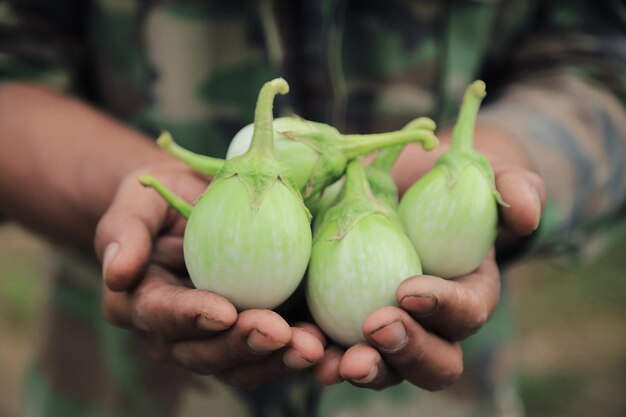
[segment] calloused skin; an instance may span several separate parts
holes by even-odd
[[[132,174],[122,184],[113,203],[99,224],[95,246],[104,263],[105,297],[105,312],[111,321],[154,335],[160,335],[162,356],[169,358],[196,372],[215,374],[228,384],[238,387],[257,385],[311,366],[314,378],[325,386],[346,380],[355,385],[379,390],[406,380],[426,390],[439,390],[456,381],[463,372],[463,358],[458,342],[477,332],[491,315],[499,301],[500,279],[493,249],[474,273],[452,280],[425,275],[406,279],[397,289],[398,305],[381,308],[371,313],[364,322],[363,331],[368,343],[355,345],[346,350],[333,344],[328,345],[324,335],[311,323],[301,323],[290,328],[285,319],[270,311],[253,310],[240,313],[239,318],[230,303],[220,296],[183,286],[180,280],[160,269],[154,269],[154,264],[175,272],[182,269],[182,238],[183,222],[152,190],[140,189]],[[501,208],[500,245],[509,245],[536,229],[545,199],[543,181],[533,172],[523,151],[516,142],[498,132],[478,127],[476,145],[493,164],[498,189],[511,208]],[[447,149],[449,134],[443,131],[440,135],[442,146],[435,152],[427,154],[417,147],[407,147],[393,171],[401,192],[429,169],[438,155]],[[194,175],[156,166],[136,173],[153,173],[180,195],[191,201],[207,186]],[[242,346],[246,334],[249,348],[253,321],[264,338],[265,354],[259,357]],[[105,253],[112,243],[117,251]]]

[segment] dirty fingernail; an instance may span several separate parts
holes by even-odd
[[[203,315],[199,315],[196,319],[196,323],[198,327],[202,330],[211,331],[222,331],[227,329],[231,327],[227,323],[210,318]]]
[[[276,342],[271,339],[267,334],[255,328],[250,333],[247,339],[247,343],[251,351],[255,353],[261,354],[268,353],[277,349]]]
[[[353,380],[354,382],[362,384],[366,384],[372,382],[378,375],[379,370],[378,366],[374,365],[371,369],[370,371],[365,377]]]
[[[407,294],[401,299],[400,304],[402,308],[417,316],[424,316],[432,314],[436,309],[438,305],[438,299],[433,293],[422,293],[418,294]]]
[[[294,369],[304,369],[312,366],[314,362],[307,359],[299,354],[296,350],[292,349],[288,349],[283,356],[283,363],[288,367]]]
[[[380,327],[374,331],[370,332],[370,336],[377,345],[384,350],[390,352],[396,351],[404,347],[408,341],[407,332],[401,319],[398,319]]]

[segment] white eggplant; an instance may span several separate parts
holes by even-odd
[[[504,204],[496,190],[493,171],[486,158],[473,150],[474,127],[480,103],[485,95],[485,84],[481,81],[476,81],[470,85],[466,91],[458,120],[454,128],[450,151],[439,158],[433,169],[411,187],[404,195],[399,206],[400,218],[408,235],[420,256],[425,273],[445,278],[455,278],[469,273],[476,269],[494,243],[496,237],[498,217],[497,202]]]
[[[348,165],[344,190],[339,202],[326,213],[316,230],[307,278],[306,292],[308,305],[316,322],[326,334],[338,343],[347,346],[366,341],[362,332],[363,323],[368,314],[380,307],[396,304],[395,291],[400,282],[408,277],[421,274],[420,260],[410,241],[402,229],[394,210],[374,197],[368,184],[362,161],[356,160]]]
[[[197,288],[213,291],[227,297],[238,309],[261,308],[273,308],[284,302],[298,286],[305,272],[309,260],[312,242],[309,213],[288,175],[287,169],[274,158],[272,104],[276,93],[287,94],[289,85],[282,79],[276,79],[263,85],[257,103],[252,141],[249,151],[240,156],[224,162],[207,189],[193,207],[171,193],[154,178],[145,176],[140,179],[143,184],[153,187],[188,219],[184,237],[184,258],[191,280]]]

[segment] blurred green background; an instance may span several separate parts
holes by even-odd
[[[622,238],[589,264],[565,268],[562,262],[551,260],[532,260],[512,266],[509,277],[519,329],[518,349],[521,367],[520,384],[529,417],[626,417],[626,238]],[[39,333],[43,330],[38,325],[45,299],[48,280],[53,265],[50,249],[34,236],[13,225],[2,225],[0,229],[0,417],[17,417],[23,379]]]

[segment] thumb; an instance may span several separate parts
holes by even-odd
[[[514,166],[508,166],[495,169],[496,187],[507,206],[500,206],[502,232],[506,235],[517,238],[528,235],[538,228],[542,212],[545,205],[545,189],[543,181],[539,175],[530,170]]]
[[[138,183],[136,187],[122,186],[115,199],[98,224],[95,237],[94,244],[97,255],[102,262],[102,273],[105,284],[113,291],[121,291],[126,290],[133,286],[145,270],[152,252],[154,238],[161,229],[166,218],[167,206],[152,190],[143,189]]]

